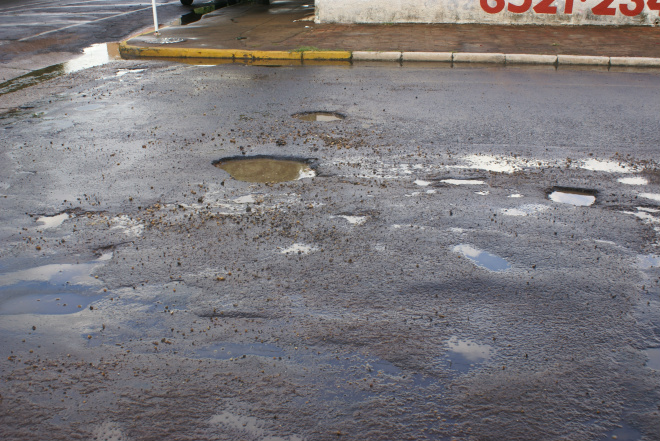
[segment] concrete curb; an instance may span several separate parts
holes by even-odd
[[[453,58],[453,53],[449,52],[402,52],[402,61],[405,62],[409,61],[436,62],[452,62]]]
[[[564,55],[557,55],[557,61],[558,65],[590,65],[605,66],[609,65],[610,59],[609,57],[599,56],[586,56]]]
[[[544,55],[522,54],[505,54],[505,64],[522,64],[553,65],[557,63],[557,55]]]
[[[643,67],[660,67],[660,58],[633,57],[610,57],[610,65],[613,66]]]
[[[130,45],[127,40],[119,44],[119,52],[123,57],[132,58],[213,58],[244,61],[255,60],[321,61],[355,62],[368,61],[393,62],[438,62],[461,63],[481,63],[506,65],[527,64],[565,66],[576,65],[638,67],[660,67],[660,58],[640,57],[622,57],[524,54],[480,53],[424,52],[376,51],[267,51],[255,51],[236,49],[215,49],[162,47],[143,47]]]
[[[460,63],[485,63],[504,64],[506,60],[505,54],[499,53],[453,53],[453,62]]]
[[[402,58],[402,52],[383,52],[361,51],[352,51],[352,57],[353,61],[389,61],[400,62]]]

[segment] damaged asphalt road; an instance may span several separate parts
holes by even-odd
[[[657,70],[637,73],[508,68],[320,67],[199,66],[133,61],[111,63],[53,79],[34,101],[0,118],[2,145],[0,171],[0,435],[3,439],[226,440],[378,439],[553,440],[657,439],[660,329],[660,173],[658,166],[660,91]],[[252,183],[250,165],[269,167],[275,177]],[[336,118],[295,118],[318,110]],[[257,155],[264,161],[240,161]]]

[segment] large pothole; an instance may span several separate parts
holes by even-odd
[[[316,172],[312,165],[313,160],[307,159],[264,156],[255,156],[251,157],[234,157],[222,158],[212,164],[230,174],[232,178],[240,181],[258,183],[275,183],[299,180],[305,178],[310,178],[316,176]]]
[[[555,202],[573,205],[576,206],[588,206],[593,205],[596,201],[596,196],[597,192],[596,190],[565,187],[554,187],[548,194],[549,199]]]

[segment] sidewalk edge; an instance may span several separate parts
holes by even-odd
[[[136,58],[210,58],[244,60],[251,60],[338,61],[343,62],[350,61],[417,62],[483,63],[504,65],[511,64],[538,64],[647,67],[660,67],[660,58],[644,57],[625,57],[558,55],[485,53],[457,52],[371,51],[272,51],[229,49],[184,48],[149,46],[145,47],[130,45],[128,39],[119,44],[120,54],[125,57]]]

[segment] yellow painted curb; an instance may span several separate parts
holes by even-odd
[[[351,59],[352,55],[351,51],[303,51],[303,60],[324,60],[341,61],[345,60],[347,61]]]
[[[143,47],[130,45],[123,41],[119,46],[119,51],[122,56],[143,57],[185,58],[215,58],[234,59],[239,51],[231,49],[210,49],[188,48],[164,47]]]
[[[208,49],[192,48],[170,47],[145,47],[129,45],[125,40],[119,46],[119,51],[122,56],[135,57],[183,58],[214,58],[244,60],[290,60],[302,62],[302,52],[276,51],[255,51],[235,49]]]
[[[302,60],[302,53],[298,52],[278,51],[247,51],[254,59],[265,60]]]

